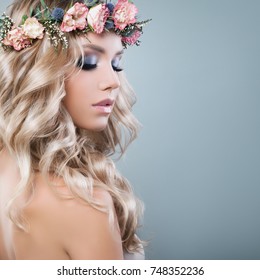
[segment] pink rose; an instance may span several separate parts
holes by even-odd
[[[137,8],[133,3],[129,3],[128,0],[119,0],[114,9],[113,14],[114,21],[116,28],[122,30],[128,25],[136,22],[136,16],[138,12]]]
[[[141,32],[137,30],[131,35],[133,36],[127,37],[122,37],[122,42],[126,43],[130,45],[134,45],[137,42],[141,35]]]
[[[95,6],[90,9],[87,17],[88,23],[94,30],[95,33],[99,34],[103,32],[106,21],[110,13],[108,7],[107,9],[106,4],[100,4]]]
[[[9,31],[6,37],[2,42],[4,45],[8,46],[12,46],[15,50],[19,51],[24,48],[31,45],[31,40],[23,33],[23,29],[20,27],[16,27]]]
[[[44,35],[43,30],[44,32],[44,28],[42,24],[38,22],[39,21],[35,18],[27,18],[25,22],[22,27],[23,31],[24,34],[28,37],[32,39],[37,39],[35,38],[42,39]]]
[[[64,16],[63,21],[61,25],[61,31],[66,32],[70,32],[70,31],[78,29],[82,30],[87,27],[87,22],[86,18],[88,13],[88,9],[86,5],[81,3],[77,3],[79,2],[75,3],[73,7],[69,9],[65,15]]]

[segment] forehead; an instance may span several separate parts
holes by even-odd
[[[80,38],[80,42],[84,48],[84,49],[88,49],[92,46],[100,47],[100,50],[103,49],[105,53],[109,55],[113,55],[117,53],[122,52],[123,48],[122,42],[120,36],[115,34],[116,33],[109,32],[105,32],[101,34],[97,34],[90,32],[85,36],[87,37],[82,37]]]

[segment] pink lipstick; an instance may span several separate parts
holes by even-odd
[[[100,112],[105,113],[110,113],[112,112],[112,108],[114,103],[114,100],[110,99],[107,99],[103,100],[93,105],[94,108]]]

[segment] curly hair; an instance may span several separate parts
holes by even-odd
[[[16,202],[22,194],[28,193],[32,197],[34,188],[33,181],[35,172],[41,172],[49,184],[55,189],[55,184],[51,182],[51,177],[62,178],[69,189],[73,197],[77,197],[101,211],[106,211],[103,206],[98,204],[92,196],[94,188],[102,188],[109,192],[112,196],[121,233],[123,248],[130,252],[137,251],[141,242],[135,235],[143,209],[142,203],[134,196],[130,183],[117,170],[111,156],[118,152],[121,158],[128,146],[137,136],[140,124],[132,113],[132,107],[136,101],[136,96],[122,73],[118,73],[121,85],[120,90],[121,94],[117,98],[107,126],[103,131],[95,132],[76,127],[73,122],[62,101],[66,94],[64,84],[67,77],[75,71],[78,58],[84,53],[76,34],[69,33],[68,38],[70,47],[66,50],[54,49],[47,38],[38,41],[31,47],[20,52],[0,50],[0,149],[5,147],[15,158],[20,172],[21,178],[13,198],[9,203],[9,213],[11,220],[20,228],[26,231],[26,221],[22,214],[22,209],[17,206]],[[31,9],[39,5],[40,1],[30,0],[16,0],[10,7],[9,15],[17,22]],[[72,1],[45,1],[50,8],[57,7],[65,8]]]

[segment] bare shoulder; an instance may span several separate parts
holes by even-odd
[[[123,257],[121,236],[117,221],[111,226],[108,213],[98,210],[79,199],[73,198],[69,199],[65,199],[55,193],[40,176],[36,181],[37,186],[32,200],[27,209],[27,214],[31,224],[35,227],[45,231],[47,236],[55,243],[60,244],[62,248],[66,253],[70,259],[122,259]],[[111,196],[106,190],[94,190],[94,196],[96,200],[110,210],[114,212],[114,204]],[[59,191],[66,195],[69,194],[68,188],[61,182]]]

